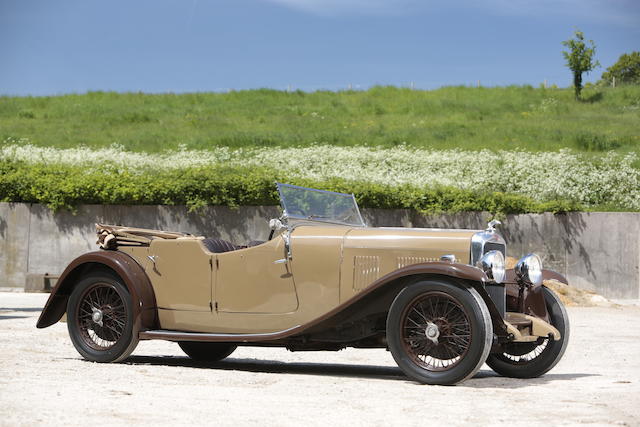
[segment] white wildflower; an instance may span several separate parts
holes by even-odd
[[[519,194],[541,201],[560,199],[575,200],[587,206],[613,204],[633,210],[640,210],[640,170],[633,167],[637,155],[610,152],[595,160],[584,155],[569,151],[531,153],[523,151],[499,151],[423,150],[402,145],[392,148],[366,147],[340,147],[317,144],[296,148],[254,148],[234,149],[227,147],[215,147],[210,150],[188,150],[182,145],[179,150],[153,154],[127,152],[122,146],[114,144],[107,148],[97,149],[86,148],[60,149],[32,146],[26,140],[5,140],[0,149],[0,159],[21,161],[31,164],[61,164],[88,167],[109,167],[132,173],[143,173],[150,170],[182,169],[215,165],[276,168],[289,176],[322,180],[337,177],[346,179],[390,184],[396,186],[411,184],[419,186],[451,186],[472,191],[497,191]]]

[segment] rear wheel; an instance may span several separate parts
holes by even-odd
[[[192,359],[199,361],[216,362],[228,357],[238,346],[225,343],[199,342],[190,342],[184,341],[178,343],[181,349]]]
[[[566,310],[560,300],[553,291],[543,287],[545,301],[552,325],[560,332],[561,338],[558,342],[546,337],[541,344],[518,343],[506,344],[502,353],[491,354],[487,360],[487,364],[497,373],[503,376],[518,378],[533,378],[543,375],[555,366],[563,356],[569,340],[570,329],[568,316]]]
[[[387,337],[389,348],[398,365],[408,376],[417,381],[428,384],[451,385],[462,381],[474,375],[486,360],[491,347],[493,336],[492,322],[486,305],[477,292],[471,288],[463,288],[447,282],[439,281],[421,281],[408,286],[399,293],[392,304],[387,320]]]
[[[78,352],[87,360],[98,362],[115,362],[123,360],[130,355],[137,345],[138,341],[138,330],[135,324],[131,297],[126,288],[117,278],[107,275],[97,275],[82,279],[73,290],[69,298],[67,308],[67,325],[71,340]]]

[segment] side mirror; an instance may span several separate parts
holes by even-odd
[[[284,232],[282,236],[284,240],[285,245],[286,257],[282,259],[278,260],[273,263],[278,264],[288,263],[287,262],[292,259],[291,249],[290,242],[290,230],[284,225],[280,219],[271,219],[269,222],[269,227],[272,231],[269,239],[271,239],[274,232],[278,232],[283,229],[287,229],[285,233]]]
[[[274,219],[276,218],[269,220],[269,228],[274,231],[279,231],[283,228],[286,228],[280,219]]]
[[[274,260],[274,264],[285,264],[292,259],[292,256],[290,242],[290,231],[288,230],[282,234],[282,237],[284,241],[285,247],[286,257],[275,261]]]

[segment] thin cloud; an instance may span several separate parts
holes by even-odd
[[[636,27],[640,21],[640,3],[635,0],[489,0],[483,3],[469,3],[470,6],[475,4],[476,8],[483,8],[495,14],[526,16],[556,16],[583,19],[598,23],[614,23]]]
[[[320,15],[338,15],[347,14],[356,15],[401,14],[405,13],[415,6],[423,3],[417,0],[264,0],[294,9]]]
[[[433,0],[262,0],[312,14],[329,16],[336,15],[402,15],[446,10],[450,11],[476,9],[495,15],[528,16],[557,16],[584,19],[594,22],[615,23],[637,27],[640,20],[640,2],[636,0],[487,0],[483,1],[463,0],[444,2]]]

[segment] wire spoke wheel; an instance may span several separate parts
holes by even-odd
[[[76,318],[81,336],[88,346],[96,350],[105,350],[114,346],[123,335],[127,319],[124,303],[114,286],[107,283],[97,283],[88,288],[80,298],[78,314]]]
[[[497,373],[504,376],[518,378],[532,378],[541,376],[554,367],[563,356],[569,340],[570,330],[568,315],[560,299],[550,289],[544,288],[542,290],[551,324],[559,330],[561,337],[558,342],[550,338],[544,338],[537,342],[529,343],[507,343],[499,353],[491,354],[487,360],[487,364]]]
[[[535,346],[529,351],[524,353],[516,351],[511,351],[511,349],[507,347],[507,351],[502,353],[501,357],[506,360],[515,365],[525,365],[531,362],[543,354],[549,343],[549,339],[547,338],[540,344]]]
[[[416,364],[430,371],[441,371],[449,369],[458,364],[465,355],[471,342],[471,325],[469,318],[462,305],[452,297],[442,292],[430,292],[417,297],[405,307],[402,317],[402,341],[406,351]]]
[[[485,303],[474,289],[450,282],[435,280],[422,280],[409,285],[399,292],[392,304],[387,317],[387,340],[389,348],[398,365],[409,377],[422,383],[447,385],[456,384],[474,375],[485,361],[489,353],[493,337],[491,318]]]
[[[69,334],[74,345],[81,355],[89,360],[101,362],[111,362],[124,359],[131,353],[138,343],[138,328],[135,324],[131,297],[126,287],[117,278],[107,275],[89,276],[79,282],[74,289],[69,299],[67,309]]]

